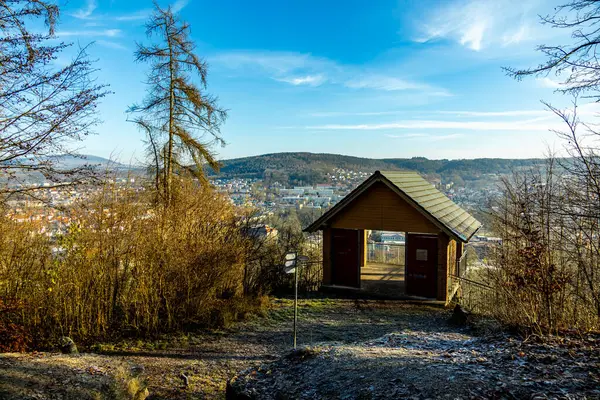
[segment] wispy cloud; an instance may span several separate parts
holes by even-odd
[[[88,21],[84,23],[83,24],[82,26],[86,28],[93,28],[102,27],[106,25],[102,22],[96,21]]]
[[[460,138],[466,136],[463,134],[455,133],[451,134],[437,135],[426,134],[414,133],[409,133],[407,134],[403,134],[399,135],[393,134],[386,134],[385,136],[390,138],[397,139],[426,140],[424,141],[433,142],[442,141],[455,139]]]
[[[236,51],[214,55],[208,60],[214,65],[234,70],[242,70],[246,72],[266,75],[272,79],[297,86],[302,85],[318,86],[328,84],[341,86],[352,89],[365,89],[387,91],[421,91],[433,96],[447,96],[451,95],[448,91],[442,88],[432,86],[414,79],[408,79],[386,71],[380,72],[354,66],[343,65],[329,59],[308,54],[288,52],[272,52]]]
[[[188,5],[189,1],[190,0],[177,0],[171,7],[171,8],[174,13],[178,13],[179,12]]]
[[[121,29],[106,29],[104,30],[89,30],[67,31],[60,31],[56,33],[56,37],[65,37],[76,36],[83,37],[81,36],[92,37],[118,37],[121,33]]]
[[[319,70],[328,71],[335,68],[335,64],[324,58],[315,57],[309,54],[305,54],[290,52],[250,51],[234,51],[216,54],[210,57],[211,63],[220,65],[226,68],[237,70],[248,70],[252,72],[261,72],[278,77],[283,77],[295,74],[300,75],[301,71],[310,72]]]
[[[85,7],[82,8],[78,10],[71,14],[74,17],[80,19],[89,19],[97,8],[97,4],[96,0],[87,0]]]
[[[527,38],[530,34],[530,29],[528,25],[522,24],[516,31],[510,32],[505,32],[502,38],[502,43],[505,47],[513,44],[517,44],[521,42]]]
[[[432,141],[439,141],[450,140],[460,138],[466,136],[463,134],[456,133],[454,134],[440,135],[436,135],[431,137]]]
[[[120,21],[129,21],[144,20],[148,18],[152,12],[152,10],[150,9],[143,9],[129,14],[125,14],[114,17],[115,20]]]
[[[327,79],[321,75],[308,75],[304,76],[279,78],[275,80],[283,82],[289,83],[296,86],[301,85],[318,86],[322,84]]]
[[[388,91],[401,90],[408,90],[421,89],[422,85],[417,83],[393,77],[376,75],[371,75],[369,76],[360,76],[355,79],[349,80],[346,82],[346,86],[353,88],[368,88],[379,89]]]
[[[419,138],[428,137],[432,135],[421,133],[408,133],[406,134],[400,134],[402,135],[394,134],[385,134],[386,137],[393,138]]]
[[[536,81],[541,87],[556,89],[561,88],[565,88],[565,85],[560,82],[547,77],[543,77],[541,78],[537,78]]]
[[[534,116],[549,116],[552,114],[547,110],[510,110],[508,111],[434,111],[434,113],[451,115],[459,117],[466,117],[464,116],[473,117],[511,117]]]
[[[490,131],[547,131],[545,130],[556,128],[557,124],[547,122],[543,124],[536,120],[504,121],[457,121],[435,120],[403,120],[389,123],[359,124],[327,124],[315,126],[307,126],[306,129],[333,130],[389,130],[406,129],[417,130],[421,129],[426,130],[431,129],[444,130],[442,129],[463,130]]]
[[[362,88],[389,91],[402,91],[406,90],[427,91],[432,95],[441,96],[451,96],[450,92],[440,88],[435,88],[426,84],[395,77],[375,74],[363,74],[363,75],[349,80],[344,83],[345,86],[349,88],[364,89]]]
[[[445,2],[442,7],[437,7],[430,12],[424,20],[420,21],[420,33],[414,41],[425,42],[436,39],[449,39],[475,51],[479,51],[488,46],[493,45],[507,46],[517,44],[527,40],[536,40],[538,31],[534,32],[534,27],[537,27],[537,15],[535,7],[539,1],[505,0],[457,0]]]
[[[101,39],[95,41],[95,43],[101,46],[108,48],[119,50],[129,50],[127,47],[117,42]]]
[[[538,110],[518,110],[496,111],[479,111],[457,110],[428,110],[419,114],[432,116],[432,114],[453,116],[459,118],[468,117],[481,118],[504,117],[508,118],[515,117],[539,117],[544,119],[548,118],[552,118],[553,114],[547,110],[542,109]],[[309,116],[316,117],[329,117],[352,116],[379,116],[394,115],[409,114],[408,110],[387,110],[383,111],[365,111],[355,112],[341,111],[319,112],[310,113]],[[414,117],[415,111],[411,110],[410,112]]]
[[[397,110],[395,111],[383,111],[361,112],[345,112],[340,111],[322,112],[318,112],[310,113],[309,116],[316,117],[328,117],[351,116],[375,116],[394,115],[406,113],[406,111]]]

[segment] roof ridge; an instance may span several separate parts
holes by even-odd
[[[382,182],[388,186],[413,207],[417,209],[428,219],[450,235],[464,242],[468,241],[481,226],[480,222],[446,195],[429,182],[416,171],[404,170],[377,170],[374,174],[359,185],[349,194],[304,230],[312,232],[323,228],[327,221],[343,208],[352,203],[354,199],[360,195],[376,182]],[[465,226],[466,221],[471,222]]]

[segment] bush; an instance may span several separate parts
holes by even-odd
[[[32,223],[16,223],[5,218],[0,221],[2,232],[11,232],[0,239],[0,292],[23,306],[22,313],[11,313],[10,319],[0,310],[0,329],[16,332],[25,339],[28,332],[35,332],[35,342],[42,346],[63,335],[74,337],[79,341],[116,335],[145,335],[176,330],[189,326],[211,324],[213,310],[227,309],[228,304],[240,301],[242,294],[242,277],[247,254],[246,241],[240,231],[240,220],[230,202],[210,188],[198,186],[189,181],[180,181],[173,203],[168,207],[155,203],[151,192],[105,186],[97,197],[70,210],[72,222],[68,231],[55,241],[40,233],[40,227]],[[6,349],[21,350],[26,342],[5,335],[0,338]]]
[[[597,293],[600,286],[600,277],[597,273],[597,259],[598,221],[597,216],[585,216],[582,207],[576,207],[576,212],[572,211],[569,194],[573,189],[570,175],[564,176],[556,171],[553,159],[548,159],[545,169],[534,169],[517,173],[503,182],[503,194],[493,206],[491,213],[494,218],[493,230],[503,241],[491,254],[492,268],[488,268],[481,276],[493,289],[486,297],[488,304],[485,308],[506,324],[534,330],[539,333],[560,331],[565,329],[596,330],[600,328],[600,311]]]
[[[260,295],[275,293],[288,293],[293,291],[294,279],[294,274],[286,274],[283,267],[286,252],[294,252],[308,257],[309,261],[300,269],[298,286],[300,292],[306,292],[319,290],[322,279],[322,263],[321,259],[322,251],[320,236],[310,236],[303,233],[299,226],[279,225],[277,236],[269,238],[247,237],[247,246],[248,252],[244,273],[244,290],[245,294]]]
[[[23,352],[31,345],[31,338],[24,326],[11,322],[13,319],[17,319],[18,314],[24,310],[24,306],[22,302],[10,301],[0,298],[0,352]]]

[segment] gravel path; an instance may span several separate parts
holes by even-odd
[[[447,331],[435,332],[404,330],[377,339],[349,345],[324,345],[303,348],[278,361],[245,371],[233,380],[233,392],[246,394],[247,398],[266,399],[391,399],[409,398],[422,399],[600,399],[599,351],[600,339],[581,339],[528,344],[510,337],[474,338],[467,334]]]
[[[600,367],[597,341],[577,343],[570,342],[549,344],[525,343],[509,337],[480,338],[472,336],[469,331],[450,327],[445,323],[450,312],[440,308],[397,301],[326,299],[307,299],[300,302],[298,344],[312,347],[308,357],[281,357],[290,352],[293,308],[291,300],[275,298],[268,313],[237,325],[231,330],[161,338],[151,342],[128,342],[99,346],[103,354],[64,355],[45,353],[0,355],[0,399],[98,399],[131,398],[131,393],[141,395],[149,392],[149,399],[201,399],[224,398],[227,381],[237,375],[236,385],[259,398],[429,398],[519,398],[564,389],[563,398],[600,398],[598,372]]]
[[[292,346],[293,301],[287,299],[274,299],[264,316],[255,317],[228,330],[167,337],[150,342],[135,341],[97,346],[103,354],[62,355],[49,353],[0,354],[0,399],[112,399],[117,395],[115,390],[127,385],[131,368],[144,369],[140,379],[147,384],[151,399],[224,398],[226,382],[238,372],[249,367],[276,360]],[[408,326],[428,326],[432,329],[446,317],[446,310],[392,301],[351,300],[322,298],[299,301],[299,345],[326,342],[348,343],[380,337],[386,333]]]

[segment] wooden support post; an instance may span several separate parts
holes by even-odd
[[[449,238],[447,234],[440,232],[438,235],[438,257],[437,280],[437,300],[443,301],[447,301],[447,285],[448,263],[448,252]]]

